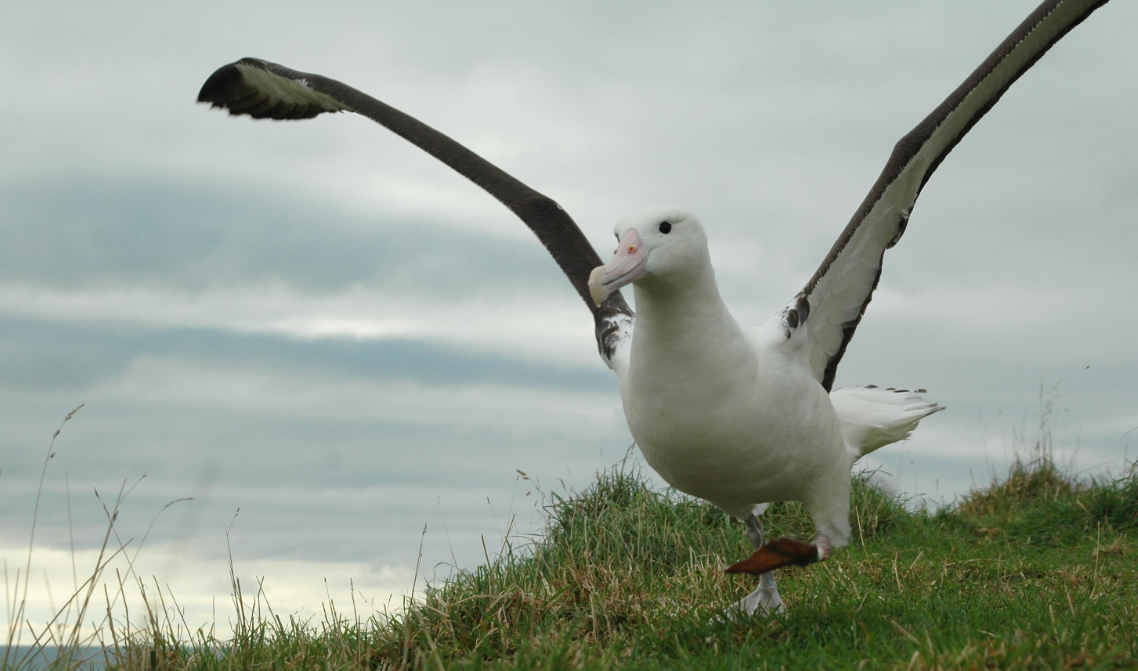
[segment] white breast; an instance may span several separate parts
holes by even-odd
[[[745,517],[756,504],[779,500],[805,500],[835,477],[848,480],[848,459],[839,424],[826,392],[800,365],[788,365],[777,351],[762,351],[754,346],[727,311],[710,301],[690,311],[692,318],[678,320],[670,313],[665,328],[653,318],[661,313],[637,291],[638,318],[627,372],[622,377],[622,398],[629,427],[650,466],[678,490],[710,501],[730,514]]]

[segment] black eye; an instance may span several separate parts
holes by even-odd
[[[660,232],[664,234],[668,234],[672,229],[672,225],[669,221],[665,221],[660,223],[659,228]]]

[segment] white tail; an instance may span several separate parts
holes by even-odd
[[[923,398],[920,394],[927,392],[923,389],[910,390],[884,389],[872,385],[865,387],[854,387],[835,390],[829,395],[842,426],[842,432],[851,452],[851,461],[855,461],[861,457],[886,445],[908,438],[922,419],[945,408]]]

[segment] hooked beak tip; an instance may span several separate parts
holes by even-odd
[[[591,271],[588,283],[590,294],[593,300],[598,307],[602,305],[603,301],[608,297],[609,293],[603,286],[603,279],[605,271],[604,266],[598,266]]]

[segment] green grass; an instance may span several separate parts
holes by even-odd
[[[1103,480],[1075,480],[1045,456],[1028,463],[1018,462],[1007,477],[941,511],[908,510],[895,498],[856,478],[853,491],[852,542],[822,565],[778,571],[779,589],[790,611],[779,617],[716,618],[722,609],[754,588],[754,578],[724,575],[719,568],[751,553],[738,524],[708,505],[650,487],[636,470],[621,466],[605,472],[582,494],[547,501],[547,529],[537,537],[508,543],[497,559],[428,589],[398,614],[343,614],[328,603],[323,622],[305,623],[277,617],[259,595],[249,596],[235,583],[235,638],[221,641],[208,632],[179,636],[174,623],[152,615],[149,626],[126,635],[105,625],[101,635],[110,667],[128,669],[479,668],[537,669],[678,668],[721,669],[1098,669],[1138,667],[1138,472]],[[763,517],[769,535],[809,538],[813,531],[800,505],[779,503]],[[151,603],[152,613],[169,611]]]

